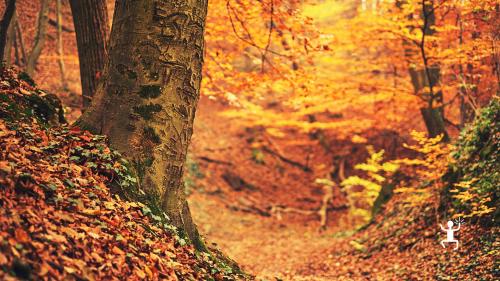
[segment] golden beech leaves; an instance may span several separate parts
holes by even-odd
[[[402,166],[410,167],[418,180],[418,183],[413,183],[414,187],[400,186],[395,189],[395,192],[408,194],[407,202],[413,205],[417,205],[434,195],[438,198],[437,194],[443,187],[442,177],[446,172],[448,168],[448,164],[451,161],[450,152],[453,146],[441,142],[443,135],[433,138],[427,138],[425,133],[421,132],[412,131],[411,134],[416,144],[412,145],[404,145],[408,148],[419,153],[419,157],[411,159],[407,158],[394,160],[394,162]]]
[[[367,162],[355,165],[355,169],[362,171],[366,174],[364,177],[355,176],[351,176],[344,180],[341,184],[347,192],[347,196],[350,204],[352,214],[361,216],[366,223],[371,217],[371,210],[382,188],[382,185],[386,183],[388,177],[393,175],[399,168],[399,165],[392,161],[383,162],[384,158],[384,149],[376,152],[372,146],[366,146],[370,156],[366,161]],[[354,189],[360,185],[363,189]]]
[[[255,1],[216,0],[210,3],[206,40],[207,50],[205,67],[204,94],[229,101],[234,107],[223,114],[248,126],[261,126],[275,128],[294,128],[304,132],[320,129],[335,131],[339,138],[349,138],[370,128],[389,128],[405,133],[415,128],[424,129],[419,109],[427,106],[427,94],[431,89],[425,86],[417,91],[413,89],[408,69],[422,67],[423,61],[420,47],[422,43],[429,65],[440,67],[440,82],[431,90],[442,92],[444,100],[434,102],[433,107],[443,106],[447,122],[453,124],[465,123],[460,107],[465,106],[474,112],[494,93],[498,91],[498,70],[494,68],[499,59],[498,37],[500,22],[496,6],[498,1],[441,1],[433,6],[434,21],[426,26],[433,30],[423,38],[423,26],[422,1],[379,1],[367,8],[354,1],[281,1],[277,0]],[[341,118],[311,121],[308,117],[321,114],[342,115]]]

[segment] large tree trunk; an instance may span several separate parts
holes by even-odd
[[[4,58],[4,54],[7,40],[7,36],[10,24],[14,15],[15,11],[16,4],[16,0],[6,0],[6,6],[4,14],[1,22],[0,23],[0,59]]]
[[[72,12],[76,34],[79,58],[81,82],[82,88],[83,105],[84,109],[90,105],[92,97],[96,91],[100,74],[103,70],[106,58],[106,54],[108,30],[108,16],[106,4],[106,0],[70,0],[70,4]]]
[[[147,194],[160,199],[161,206],[171,219],[174,224],[184,230],[198,249],[203,247],[196,228],[192,221],[184,191],[183,170],[188,147],[192,133],[196,107],[199,98],[203,57],[205,23],[208,0],[167,1],[162,0],[138,1],[117,0],[110,41],[109,58],[105,68],[103,80],[91,104],[78,123],[81,127],[108,136],[112,147],[123,153],[133,164],[139,178],[140,186]]]

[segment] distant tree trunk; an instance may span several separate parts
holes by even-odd
[[[70,0],[70,3],[76,34],[79,58],[81,83],[82,87],[83,107],[85,109],[90,105],[92,98],[97,89],[99,77],[103,70],[107,54],[108,20],[108,16],[106,4],[106,0]]]
[[[5,49],[7,41],[8,32],[10,24],[14,15],[16,4],[16,0],[6,0],[6,6],[4,14],[2,20],[0,24],[0,58],[4,58],[5,56]]]
[[[425,39],[434,33],[433,27],[435,24],[434,2],[422,0],[422,18],[424,22],[422,29],[422,34],[421,41],[419,45],[419,51],[422,61],[421,67],[410,66],[410,76],[415,93],[422,96],[427,101],[427,106],[420,110],[430,137],[435,137],[439,135],[443,135],[443,141],[448,141],[449,137],[445,127],[443,101],[443,93],[438,87],[440,83],[440,65],[430,62],[426,50]]]
[[[31,76],[34,74],[36,65],[38,60],[40,56],[45,42],[46,36],[46,31],[48,22],[49,6],[49,0],[41,0],[41,9],[38,16],[36,33],[32,50],[27,59],[26,72]]]
[[[58,62],[60,70],[61,78],[61,84],[63,89],[66,90],[68,89],[65,72],[64,55],[63,47],[62,30],[62,21],[61,4],[61,0],[56,0],[56,8],[57,30],[57,46]]]
[[[26,63],[27,57],[23,38],[22,29],[19,20],[17,20],[17,16],[16,14],[15,28],[16,34],[15,36],[16,40],[16,59],[17,59],[16,63],[19,65],[23,65]],[[18,52],[19,52],[18,48],[20,48],[21,53],[19,55]]]
[[[15,11],[14,9],[13,17],[12,15],[11,21],[7,30],[7,33],[5,46],[3,56],[3,61],[4,59],[6,65],[9,66],[11,65],[12,52],[12,48],[15,42],[15,24],[17,20]]]
[[[208,0],[167,1],[137,1],[117,0],[110,41],[109,57],[104,71],[104,75],[91,105],[77,123],[82,128],[108,136],[112,147],[123,153],[131,162],[138,176],[141,188],[153,198],[158,198],[162,209],[168,214],[174,224],[186,232],[191,240],[198,249],[204,248],[191,216],[184,190],[183,173],[187,150],[190,142],[197,103],[199,98],[204,49],[204,31]]]

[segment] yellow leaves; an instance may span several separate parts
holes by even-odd
[[[495,208],[487,206],[489,202],[493,199],[490,197],[481,198],[477,190],[479,187],[474,184],[480,180],[476,178],[473,178],[468,180],[464,180],[454,184],[455,189],[449,190],[453,194],[452,197],[457,200],[463,204],[467,204],[471,207],[471,211],[467,214],[458,214],[465,218],[478,216],[479,217],[489,214],[495,211]]]
[[[272,136],[280,138],[283,138],[287,135],[284,132],[276,128],[267,128],[266,131],[270,136]]]
[[[146,278],[146,273],[142,270],[139,268],[135,268],[134,273],[135,271],[135,273],[139,278],[144,279]]]
[[[84,236],[71,228],[67,227],[61,227],[61,232],[74,239],[77,239],[82,237]]]
[[[97,263],[102,263],[104,260],[99,254],[95,252],[91,252],[90,255]]]
[[[86,215],[97,216],[102,214],[102,211],[99,209],[85,209],[81,211],[80,212]]]
[[[15,135],[15,131],[10,130],[6,127],[5,122],[4,120],[0,120],[0,138],[7,137],[5,136]]]
[[[416,144],[412,145],[404,144],[404,147],[415,151],[421,154],[422,157],[411,159],[405,158],[396,160],[395,163],[410,166],[416,166],[417,170],[416,171],[419,176],[430,181],[440,179],[446,171],[448,163],[452,160],[449,154],[453,147],[448,144],[441,143],[443,136],[441,135],[434,138],[427,138],[424,132],[411,131],[411,135]]]
[[[336,185],[335,182],[331,181],[330,179],[322,178],[317,178],[316,180],[315,178],[315,183],[321,185],[330,186],[334,186]]]
[[[399,165],[393,161],[391,162],[386,162],[382,164],[382,170],[384,170],[386,172],[392,173],[396,172],[399,168]]]
[[[367,149],[370,155],[366,162],[355,165],[355,169],[365,171],[369,179],[364,178],[357,176],[350,176],[340,184],[347,190],[348,198],[351,208],[352,215],[361,217],[366,220],[370,219],[371,215],[371,209],[382,188],[382,186],[386,181],[386,177],[397,171],[399,167],[396,163],[388,162],[383,162],[384,149],[376,152],[372,146],[367,146]],[[368,207],[368,209],[356,207],[356,203],[361,203]],[[357,187],[364,187],[361,191]]]
[[[104,202],[104,205],[107,210],[113,210],[117,209],[115,207],[115,203],[110,201],[106,202]]]
[[[66,243],[67,241],[65,236],[64,238],[64,236],[48,230],[47,232],[48,233],[44,235],[44,238],[55,243],[61,244],[59,243]]]
[[[418,191],[418,189],[414,187],[399,187],[395,189],[394,192],[399,193],[413,193]]]
[[[68,274],[72,274],[76,272],[77,270],[71,267],[66,267],[65,265],[64,269]]]
[[[366,251],[367,247],[355,240],[352,240],[348,243],[356,250],[362,252]],[[363,214],[362,214],[360,215],[365,215]]]

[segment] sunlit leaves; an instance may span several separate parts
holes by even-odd
[[[344,180],[341,184],[345,189],[351,206],[351,211],[354,216],[357,214],[362,214],[362,218],[366,221],[371,218],[371,209],[382,188],[382,185],[387,183],[387,178],[391,176],[399,169],[399,165],[391,161],[383,162],[384,158],[384,150],[375,151],[372,146],[366,146],[370,155],[365,163],[356,164],[355,169],[360,170],[365,172],[366,176],[362,177],[356,176],[351,176]],[[362,186],[362,189],[357,188]]]

